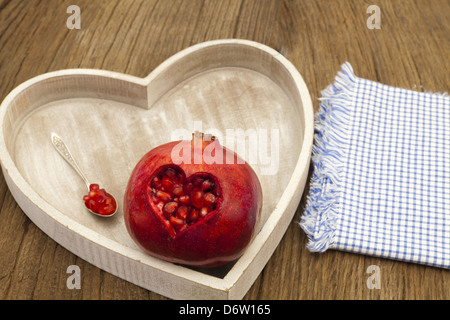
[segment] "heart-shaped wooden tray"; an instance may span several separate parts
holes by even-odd
[[[144,79],[108,71],[84,69],[64,70],[40,75],[20,85],[5,98],[0,109],[0,158],[5,179],[12,194],[21,208],[38,227],[64,247],[97,267],[145,288],[174,299],[241,299],[255,280],[279,243],[299,204],[307,178],[313,137],[313,108],[306,85],[295,67],[278,52],[264,45],[250,41],[229,39],[205,42],[183,50],[163,63]],[[174,139],[174,133],[194,130],[212,133],[226,138],[226,146],[239,146],[239,142],[230,138],[228,133],[247,133],[245,152],[240,155],[248,160],[260,178],[264,195],[262,218],[255,237],[242,257],[234,263],[216,269],[201,269],[189,268],[159,260],[142,252],[132,240],[125,227],[121,206],[126,184],[134,166],[145,153],[158,145]],[[104,219],[88,214],[81,200],[87,189],[83,182],[53,148],[50,140],[51,132],[56,132],[67,144],[90,181],[99,183],[119,199],[119,211],[112,219]]]

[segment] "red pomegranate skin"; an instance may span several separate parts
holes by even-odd
[[[201,138],[199,144],[198,135],[193,135],[193,141],[175,141],[157,147],[149,152],[138,162],[131,175],[125,192],[123,205],[125,222],[128,232],[139,247],[152,256],[175,263],[200,267],[215,267],[234,261],[242,255],[252,238],[260,218],[262,203],[262,192],[260,183],[253,169],[233,152],[221,146],[218,140],[206,141]],[[153,178],[166,166],[182,169],[187,180],[202,174],[206,174],[213,179],[216,185],[217,201],[215,210],[209,213],[197,222],[174,234],[164,223],[161,211],[149,198],[149,186]],[[174,164],[171,155],[174,147],[180,147],[180,143],[187,148],[191,148],[191,161],[186,163]],[[204,153],[200,163],[194,163],[194,156],[198,155],[199,148],[204,152],[208,145],[214,148],[215,152],[223,152],[223,164],[211,163],[211,157]]]

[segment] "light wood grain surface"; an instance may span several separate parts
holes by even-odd
[[[308,86],[316,111],[321,90],[331,83],[342,62],[349,61],[358,76],[396,86],[422,91],[448,92],[450,84],[450,19],[450,4],[448,0],[387,1],[340,0],[336,1],[227,0],[223,1],[178,0],[118,0],[76,1],[0,0],[0,100],[21,83],[42,73],[69,68],[95,68],[125,73],[144,78],[164,60],[188,46],[208,40],[227,38],[249,39],[268,45],[283,54],[298,68]],[[308,192],[308,188],[288,230],[273,256],[246,295],[244,299],[450,299],[450,273],[446,270],[384,259],[334,251],[318,254],[309,253],[306,247],[306,235],[298,226]],[[124,281],[89,264],[60,246],[32,223],[17,205],[6,186],[4,179],[0,176],[0,299],[166,299],[161,296]],[[81,8],[81,29],[69,30],[66,25],[67,7],[74,4]],[[67,286],[67,267],[75,264],[81,269],[81,289],[70,290]],[[378,5],[381,12],[381,29],[367,29],[367,6]],[[369,289],[366,284],[368,267],[373,265],[380,267],[380,289]]]

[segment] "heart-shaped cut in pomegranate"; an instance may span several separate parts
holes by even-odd
[[[221,189],[218,180],[211,174],[202,172],[186,177],[185,173],[179,166],[173,165],[162,168],[153,178],[147,188],[148,203],[153,207],[153,211],[165,226],[172,237],[176,237],[180,233],[187,229],[192,225],[198,223],[208,216],[212,216],[221,205]]]

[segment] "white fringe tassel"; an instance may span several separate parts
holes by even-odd
[[[355,89],[358,79],[354,74],[351,66],[348,62],[343,64],[335,79],[335,83],[327,87],[322,93],[320,108],[315,117],[315,134],[312,152],[313,174],[311,181],[309,194],[304,214],[299,224],[308,236],[309,240],[307,247],[311,252],[324,252],[329,248],[333,248],[335,235],[340,212],[340,203],[342,179],[342,175],[346,161],[349,138],[349,129],[353,107]]]

